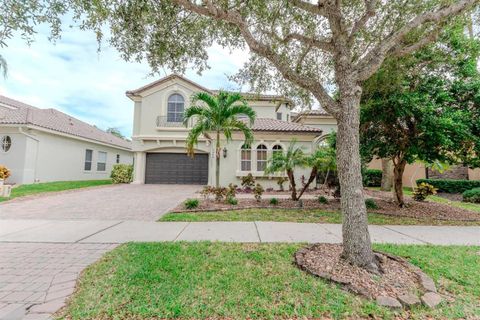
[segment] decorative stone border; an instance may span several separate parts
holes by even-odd
[[[377,251],[373,251],[378,259],[391,259],[396,261],[411,269],[416,274],[420,286],[423,292],[420,297],[413,294],[407,294],[396,297],[384,296],[377,296],[375,299],[378,305],[394,309],[399,309],[403,308],[408,309],[416,305],[422,304],[427,307],[434,308],[438,306],[444,299],[437,293],[437,289],[432,278],[425,274],[421,269],[407,261],[406,259],[383,252]],[[339,285],[345,290],[359,295],[365,298],[370,299],[369,295],[358,288],[353,287],[349,283],[325,273],[319,273],[318,271],[310,270],[305,264],[304,255],[315,245],[313,244],[298,250],[294,255],[295,264],[302,270],[310,274],[335,283]]]

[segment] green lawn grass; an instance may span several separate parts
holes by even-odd
[[[336,319],[347,318],[360,318],[392,319],[396,316],[420,319],[430,317],[434,319],[480,318],[480,273],[478,269],[480,262],[479,247],[441,246],[409,246],[377,245],[375,248],[405,257],[420,267],[435,280],[440,293],[456,296],[453,302],[445,302],[436,310],[429,310],[423,307],[416,307],[411,311],[398,314],[352,294],[342,291],[339,287],[301,271],[293,265],[293,254],[302,245],[296,244],[244,244],[200,242],[190,243],[133,243],[122,246],[109,253],[101,260],[86,270],[79,280],[77,291],[59,317],[71,319],[223,319],[271,319],[332,317]]]
[[[211,212],[183,213],[168,213],[162,217],[159,221],[186,221],[190,222],[209,221],[268,221],[291,222],[316,223],[342,223],[340,212],[326,212],[319,210],[307,210],[293,209],[289,210],[281,209],[246,209],[244,210],[218,211]],[[391,216],[373,213],[369,213],[368,218],[369,224],[380,225],[475,225],[480,225],[480,221],[476,222],[452,221],[446,221],[431,219],[419,219],[404,217]]]
[[[8,198],[0,197],[0,202],[9,200],[14,198],[37,194],[49,192],[53,192],[74,189],[96,186],[112,184],[111,180],[87,180],[85,181],[64,181],[41,183],[29,184],[21,185],[12,189],[11,195],[12,196]]]

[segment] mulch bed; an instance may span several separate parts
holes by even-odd
[[[400,208],[393,202],[391,193],[387,192],[371,190],[365,190],[365,195],[375,198],[376,202],[380,209],[370,210],[373,212],[387,215],[426,219],[457,221],[480,221],[480,214],[476,212],[461,208],[450,206],[452,205],[426,201],[422,202],[414,201],[409,197],[405,197],[406,207]]]
[[[391,194],[387,192],[369,190],[365,190],[366,198],[373,197],[379,208],[374,210],[369,210],[369,212],[377,213],[391,216],[406,217],[421,219],[443,220],[454,221],[480,221],[480,214],[466,209],[458,208],[445,204],[430,202],[418,202],[406,197],[406,207],[400,208],[395,204],[391,198]],[[263,199],[259,202],[254,199],[243,199],[238,199],[238,205],[231,205],[225,202],[217,202],[213,200],[205,200],[201,199],[199,205],[196,209],[190,210],[185,209],[184,205],[180,204],[170,212],[191,212],[224,211],[250,209],[319,209],[323,211],[340,211],[340,200],[329,198],[329,202],[326,204],[319,203],[316,199],[304,199],[300,201],[293,201],[289,199],[278,199],[278,204],[274,205],[270,204],[270,199]]]
[[[342,249],[342,245],[338,244],[329,244],[319,243],[300,249],[295,255],[295,262],[299,268],[311,274],[334,282],[339,284],[345,289],[370,299],[375,299],[380,296],[385,296],[395,298],[404,295],[412,294],[416,295],[425,291],[421,285],[418,275],[418,269],[406,261],[401,259],[380,253],[376,253],[381,271],[379,275],[371,273],[364,269],[350,264],[341,258]]]

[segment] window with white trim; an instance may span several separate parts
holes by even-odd
[[[274,145],[272,149],[272,153],[275,154],[277,152],[282,152],[283,150],[282,146],[277,144],[275,145]]]
[[[7,135],[5,136],[3,136],[1,142],[1,148],[3,152],[8,152],[10,150],[12,143],[11,137]]]
[[[84,170],[87,171],[91,171],[92,165],[93,151],[89,149],[86,149],[85,153],[85,157]]]
[[[282,120],[282,113],[281,112],[277,112],[276,114],[277,120]]]
[[[257,146],[257,171],[264,171],[266,167],[267,159],[267,148],[265,145],[261,144]]]
[[[251,171],[251,150],[249,145],[244,144],[241,149],[241,171]]]
[[[98,152],[97,167],[97,171],[106,171],[107,153],[105,152],[100,151]]]
[[[120,162],[120,154],[117,154],[116,157],[116,163],[119,164]]]
[[[167,122],[182,122],[183,120],[184,108],[184,97],[179,94],[173,94],[168,98],[167,113]]]

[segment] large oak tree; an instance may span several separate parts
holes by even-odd
[[[273,89],[286,92],[307,103],[318,101],[338,122],[337,161],[342,197],[344,258],[353,264],[373,270],[377,268],[371,246],[363,194],[359,148],[359,105],[362,92],[362,83],[378,70],[387,56],[407,54],[435,40],[447,19],[463,13],[478,4],[478,0],[401,0],[397,1],[369,0],[268,0],[55,0],[45,2],[68,3],[74,9],[84,28],[93,28],[99,37],[109,27],[110,43],[119,50],[125,59],[147,60],[154,71],[164,67],[180,73],[188,67],[205,70],[208,58],[207,49],[214,44],[231,48],[249,48],[251,59],[237,78],[248,82],[258,89]],[[411,42],[411,33],[416,35]],[[26,2],[44,2],[30,0]],[[14,3],[19,1],[5,0]]]

